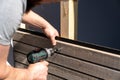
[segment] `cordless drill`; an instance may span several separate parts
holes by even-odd
[[[55,54],[53,53],[57,53],[61,50],[57,48],[40,48],[38,49],[32,50],[32,51],[28,53],[27,58],[28,62],[31,64],[38,62],[42,60],[48,59],[47,58],[52,56],[53,55]]]

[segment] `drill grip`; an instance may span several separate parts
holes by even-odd
[[[46,50],[44,48],[40,48],[42,49],[32,50],[32,51],[28,53],[27,58],[28,62],[31,64],[38,62],[42,60],[44,60],[48,58],[48,54]]]

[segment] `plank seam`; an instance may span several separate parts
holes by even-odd
[[[60,76],[53,74],[49,72],[48,74],[49,74],[56,77],[60,78],[64,80],[68,80]]]
[[[72,69],[73,68],[66,67],[62,65],[57,64],[53,62],[49,61],[49,62],[53,64],[67,69],[80,73],[93,77],[101,80],[105,80],[104,79],[91,75],[83,72]]]
[[[93,64],[103,67],[117,71],[120,71],[120,70],[112,67],[107,66],[100,64],[90,61],[79,58],[75,57],[65,54],[58,52],[60,53],[56,52],[60,55],[61,55],[71,58],[78,60],[79,60]],[[13,50],[15,51],[25,55],[28,55],[24,53],[17,50]]]
[[[62,53],[58,52],[60,53],[57,52],[58,54],[68,57],[79,60],[87,62],[93,64],[104,67],[117,71],[120,71],[120,70],[112,67],[107,66],[100,64],[90,61],[83,59],[72,56]]]
[[[86,73],[75,70],[61,65],[54,63],[49,61],[49,63],[62,67],[66,69],[80,73],[86,75],[100,80],[104,80],[104,79],[91,75]],[[28,65],[23,63],[16,60],[14,61],[21,64],[22,64],[26,66],[28,66]],[[57,77],[62,78],[62,79],[66,80],[68,80],[64,78],[57,75],[55,75],[51,73],[49,73]]]

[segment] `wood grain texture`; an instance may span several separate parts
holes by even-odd
[[[81,79],[85,80],[89,80],[90,79],[95,80],[99,80],[99,79],[89,76],[79,72],[77,72],[73,70],[68,69],[64,67],[63,67],[50,63],[49,68],[49,73],[51,73],[57,76],[67,80],[73,80],[71,79],[78,80],[80,79],[83,80]],[[28,65],[29,65],[26,58],[26,55],[22,54],[18,52],[15,52],[15,56],[18,56],[16,57],[15,58],[16,63],[17,61],[16,67],[18,68],[22,68],[20,67],[26,68],[27,66]],[[25,64],[27,65],[24,65]]]
[[[60,53],[57,53],[53,56],[48,59],[49,63],[50,61],[49,72],[51,77],[53,77],[53,76],[57,79],[58,77],[58,80],[79,80],[120,80],[120,55],[119,55],[112,53],[100,50],[99,50],[85,46],[78,45],[67,42],[57,40],[57,44],[56,47],[59,48],[63,48]],[[26,56],[28,53],[29,52],[37,47],[43,47],[41,48],[48,47],[46,48],[52,47],[50,40],[44,37],[24,32],[22,32],[18,31],[14,37],[14,56],[15,54],[16,67],[21,67],[25,68],[28,64],[26,57]],[[50,79],[52,80],[52,78]]]
[[[77,24],[78,18],[77,20],[78,6],[78,0],[65,0],[67,1],[64,0],[63,1],[62,0],[60,4],[61,6],[60,5],[61,13],[61,25],[60,30],[61,28],[60,32],[61,30],[60,34],[61,36],[67,38],[75,40],[77,37]]]
[[[111,79],[115,80],[119,80],[120,76],[119,77],[120,73],[119,71],[112,70],[108,68],[100,66],[86,62],[79,60],[71,58],[61,55],[57,54],[58,55],[55,55],[48,60],[49,61],[54,63],[58,65],[60,65],[64,68],[69,68],[73,70],[73,71],[77,71],[89,74],[89,75],[105,79],[109,79],[107,80]],[[16,59],[15,60],[24,64],[27,64],[28,66],[27,58],[26,60],[26,55],[16,52],[15,53],[15,57],[16,55],[18,56],[14,58]],[[64,70],[63,71],[64,73]]]
[[[113,68],[120,70],[120,55],[117,55],[113,53],[102,51],[90,48],[88,48],[85,46],[75,45],[70,43],[59,41],[58,40],[56,47],[61,48],[62,46],[63,50],[62,48],[61,53],[66,55],[80,59],[81,59],[95,63],[101,65]],[[50,44],[50,40],[46,39],[46,38],[30,34],[23,32],[25,33],[21,32],[19,32],[15,35],[14,39],[17,41],[23,42],[24,43],[29,44],[33,46],[41,47],[45,48],[43,47],[52,47],[51,42]]]

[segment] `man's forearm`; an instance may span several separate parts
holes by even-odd
[[[12,68],[8,76],[5,80],[32,80],[30,72],[29,73],[28,69],[24,69]]]
[[[0,45],[0,79],[4,78],[8,75],[9,71],[9,70],[6,63],[7,62],[7,58],[9,50],[9,46],[6,46]]]
[[[31,78],[30,73],[28,70],[29,69],[22,69],[14,68],[10,66],[7,66],[7,69],[6,67],[5,71],[8,70],[8,72],[0,78],[0,80],[2,79],[3,80],[32,80],[32,76]],[[4,71],[4,73],[5,73],[5,72]]]
[[[35,26],[41,28],[46,28],[49,24],[50,26],[49,22],[48,22],[42,17],[31,10],[32,11],[28,11],[30,12],[24,14],[22,19],[23,21],[24,22]]]
[[[11,69],[6,66],[8,65],[1,64],[0,67],[0,80],[3,80],[7,78],[10,73],[11,70],[9,70]]]
[[[14,68],[11,66],[7,64],[7,59],[9,51],[9,46],[0,45],[0,80],[31,80],[29,79],[15,79],[19,77],[19,78],[24,78],[25,76],[28,72],[28,70],[26,69],[20,69]],[[19,72],[19,76],[18,75]]]

